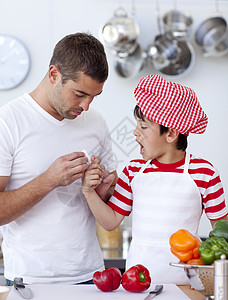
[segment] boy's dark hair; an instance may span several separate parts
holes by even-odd
[[[100,83],[102,83],[107,79],[108,75],[108,65],[104,47],[101,42],[91,35],[86,33],[74,33],[66,36],[57,43],[54,49],[52,57],[49,66],[54,65],[58,67],[62,76],[62,83],[64,84],[66,81],[71,80],[76,81],[79,72],[83,72],[84,74],[89,76]]]
[[[187,136],[184,135],[180,133],[179,134],[176,146],[178,150],[183,150],[184,152],[187,148]],[[144,121],[145,121],[145,117],[142,112],[139,106],[137,104],[134,109],[134,116]],[[167,132],[169,128],[159,124],[160,128],[160,135],[161,135]]]

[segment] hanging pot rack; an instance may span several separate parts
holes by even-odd
[[[160,15],[159,0],[156,0],[156,9],[158,33],[155,37],[153,42],[149,44],[144,51],[138,42],[140,31],[139,27],[135,19],[136,13],[135,0],[131,0],[131,14],[128,15],[121,4],[115,12],[113,18],[100,28],[99,34],[105,46],[110,49],[112,54],[115,55],[115,70],[120,77],[131,78],[137,76],[145,66],[152,65],[157,72],[162,74],[166,77],[182,77],[192,69],[195,59],[195,54],[194,49],[190,41],[190,36],[192,29],[193,20],[192,16],[185,14],[177,8],[176,0],[174,0],[174,8],[163,15],[162,19]],[[227,54],[228,52],[228,27],[226,21],[221,15],[219,11],[219,0],[215,0],[215,16],[207,19],[202,22],[197,29],[194,36],[197,46],[201,48],[203,56],[217,58]],[[107,43],[107,34],[105,39],[104,31],[113,23],[112,32],[117,37],[122,36],[122,44],[121,46],[120,39],[116,38],[116,43]],[[122,13],[122,19],[117,20],[118,11]]]

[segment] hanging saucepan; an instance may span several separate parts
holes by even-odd
[[[193,18],[190,16],[186,15],[180,11],[176,10],[172,10],[168,12],[163,16],[163,22],[165,31],[172,32],[172,33],[175,38],[188,38],[190,35],[190,30],[193,22]]]
[[[174,77],[178,78],[183,76],[190,71],[194,63],[195,59],[195,53],[193,48],[190,42],[186,40],[177,40],[177,45],[179,54],[177,60],[173,60],[169,65],[161,69],[158,71],[167,77]]]
[[[224,55],[228,52],[228,30],[226,20],[222,17],[216,16],[218,17],[212,17],[208,19],[201,23],[197,30],[195,34],[195,39],[197,44],[202,48],[203,54],[205,56],[218,57]]]
[[[133,19],[127,16],[127,14],[123,8],[118,8],[115,12],[113,18],[109,22],[104,25],[102,25],[99,31],[100,36],[106,46],[110,48],[114,55],[118,54],[121,57],[125,57],[132,53],[136,49],[137,45],[137,41],[139,36],[139,27],[137,23],[135,23]]]
[[[145,64],[146,58],[146,54],[138,44],[135,50],[135,51],[126,57],[121,57],[117,55],[116,58],[115,65],[115,69],[118,75],[122,77],[128,78],[132,78],[136,76],[143,68]]]
[[[167,32],[166,33],[157,35],[155,39],[154,43],[150,44],[147,51],[148,59],[152,64],[155,68],[157,70],[163,69],[164,68],[168,66],[179,58],[180,52],[178,48],[178,41],[175,39],[173,39],[171,34]]]

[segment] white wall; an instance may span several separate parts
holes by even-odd
[[[140,27],[141,32],[139,40],[140,45],[145,49],[158,32],[156,17],[156,1],[148,0],[114,0],[33,0],[8,0],[1,4],[0,33],[10,34],[18,37],[26,44],[31,54],[32,65],[29,76],[20,86],[9,91],[0,91],[0,106],[26,91],[31,91],[40,81],[47,71],[49,60],[55,43],[66,34],[78,31],[88,31],[98,37],[99,27],[113,16],[113,12],[120,4],[130,13],[134,2],[136,10],[136,19]],[[194,40],[194,32],[202,21],[216,13],[215,4],[219,4],[219,9],[224,18],[228,21],[228,0],[219,1],[193,0],[184,0],[178,1],[160,0],[159,4],[162,15],[176,6],[180,10],[191,15],[194,20],[192,28],[191,42],[195,50],[195,62],[191,71],[182,78],[173,80],[191,87],[197,92],[199,99],[209,118],[209,125],[206,133],[201,136],[190,136],[189,141],[189,151],[209,160],[217,167],[220,172],[227,198],[228,188],[227,132],[228,126],[228,55],[218,58],[204,58]],[[114,58],[108,49],[107,51],[110,67],[110,75],[103,92],[92,104],[106,116],[112,135],[118,166],[119,172],[127,161],[134,157],[139,157],[138,147],[134,143],[134,139],[131,134],[135,123],[132,113],[135,103],[133,95],[133,90],[141,77],[157,72],[150,66],[146,66],[135,79],[124,79],[119,77],[113,68]],[[200,228],[200,234],[206,236],[210,230],[209,225],[205,219]]]

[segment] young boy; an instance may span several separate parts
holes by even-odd
[[[113,195],[107,204],[100,200],[93,187],[100,183],[101,167],[97,164],[93,164],[87,169],[83,182],[83,191],[92,212],[99,223],[107,230],[113,230],[120,224],[124,217],[132,213],[132,240],[126,264],[126,269],[136,264],[142,264],[149,269],[153,283],[158,282],[181,284],[188,284],[187,278],[182,269],[169,266],[169,262],[179,261],[170,251],[169,240],[171,234],[180,229],[186,229],[197,236],[199,223],[203,208],[212,224],[219,219],[226,218],[228,213],[226,208],[223,189],[218,172],[208,161],[186,153],[187,143],[187,137],[189,133],[202,134],[206,129],[208,119],[201,107],[193,90],[182,85],[167,81],[158,75],[150,75],[141,79],[134,92],[137,103],[134,112],[137,124],[134,134],[140,146],[140,152],[143,159],[132,160],[124,169],[119,178]]]

